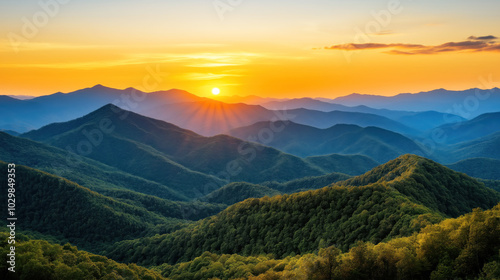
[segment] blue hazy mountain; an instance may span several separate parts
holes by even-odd
[[[260,104],[264,107],[273,110],[288,110],[301,108],[327,112],[334,111],[355,112],[379,115],[401,123],[412,128],[423,131],[427,130],[449,123],[465,121],[466,119],[454,114],[441,113],[436,111],[413,112],[411,111],[402,111],[383,109],[376,109],[361,105],[351,107],[310,98],[296,98],[298,99],[283,100],[267,102]]]
[[[134,111],[145,111],[160,104],[167,104],[181,102],[188,102],[197,101],[203,99],[185,91],[174,89],[166,91],[162,91],[146,93],[133,88],[129,88],[122,90],[110,88],[100,85],[79,90],[65,94],[60,92],[45,96],[38,97],[28,100],[21,100],[6,96],[0,96],[0,110],[2,113],[0,120],[0,129],[7,129],[22,132],[37,128],[55,122],[62,122],[77,118],[89,113],[107,104],[111,103],[116,104]]]
[[[96,85],[96,86],[79,90],[69,93],[57,93],[28,100],[20,100],[5,96],[0,97],[0,106],[3,115],[0,124],[0,129],[14,130],[22,133],[32,129],[37,129],[45,125],[56,122],[65,122],[85,115],[109,103],[114,104],[122,108],[151,117],[163,120],[206,136],[212,136],[234,128],[249,125],[261,121],[267,121],[283,117],[283,112],[270,110],[258,105],[251,105],[240,103],[229,104],[222,102],[196,96],[185,91],[173,89],[174,90],[147,93],[131,88],[122,90]],[[347,112],[323,112],[312,110],[294,110],[298,117],[297,122],[320,127],[330,126],[339,123],[346,123],[364,126],[373,125],[403,133],[414,133],[415,131],[396,122],[377,115]]]
[[[363,128],[359,126],[340,124],[324,129],[289,122],[282,131],[275,133],[271,139],[260,139],[265,141],[263,144],[273,147],[288,153],[303,157],[336,153],[341,154],[359,154],[368,156],[374,159],[380,163],[384,163],[406,153],[426,155],[426,151],[418,144],[412,140],[400,134],[387,130],[376,127],[369,127]],[[253,137],[259,142],[259,138],[256,135],[267,128],[272,127],[271,122],[260,122],[253,125],[239,128],[229,131],[228,134],[238,138],[247,140]]]
[[[417,130],[385,117],[373,114],[353,112],[336,111],[328,112],[306,109],[276,110],[270,110],[258,105],[251,105],[240,103],[229,104],[213,100],[206,100],[202,101],[161,105],[142,114],[154,118],[163,120],[206,136],[210,136],[226,132],[239,127],[251,125],[258,122],[280,119],[284,117],[295,122],[320,128],[324,128],[332,126],[336,124],[352,124],[362,126],[375,126],[405,134],[420,134]]]
[[[453,124],[444,125],[438,128],[440,129],[444,139],[443,140],[447,143],[455,143],[473,140],[476,139],[487,136],[500,131],[500,112],[496,112],[492,113],[487,113],[479,116],[471,120],[457,123]],[[496,109],[500,111],[500,107]]]
[[[410,111],[427,111],[431,110],[441,112],[454,114],[468,119],[473,118],[482,114],[492,112],[497,112],[500,107],[500,88],[485,89],[487,90],[474,88],[461,91],[453,91],[440,89],[412,94],[406,93],[388,97],[384,96],[360,94],[353,94],[333,99],[332,102],[347,106],[352,106],[365,105],[371,108]]]
[[[237,127],[248,125],[252,124],[256,122],[270,120],[277,117],[276,113],[259,105],[251,105],[240,103],[234,103],[230,104],[214,100],[207,99],[202,101],[194,102],[187,102],[172,104],[160,105],[142,113],[146,116],[162,120],[193,131],[204,136],[213,136]]]
[[[469,158],[471,159],[462,160],[453,164],[446,165],[450,168],[456,171],[464,173],[470,176],[483,179],[496,180],[500,180],[500,159],[482,158]]]
[[[24,132],[55,122],[64,122],[87,114],[107,104],[111,103],[128,110],[159,119],[187,128],[206,136],[211,136],[238,127],[250,125],[256,122],[270,120],[276,117],[276,112],[268,109],[296,109],[300,119],[294,120],[295,122],[324,128],[341,123],[354,124],[362,126],[376,126],[405,134],[417,134],[421,131],[452,122],[463,121],[460,112],[451,111],[451,115],[440,113],[444,111],[432,108],[440,103],[440,99],[443,94],[442,89],[426,93],[417,94],[425,106],[417,108],[391,108],[399,102],[392,102],[390,98],[403,98],[409,94],[404,94],[393,97],[382,97],[366,96],[366,104],[347,105],[342,103],[334,104],[310,98],[271,101],[253,98],[248,100],[259,100],[269,107],[239,103],[226,103],[196,96],[188,92],[176,89],[147,93],[131,88],[121,90],[97,85],[68,93],[57,93],[28,100],[21,100],[6,96],[0,96],[0,109],[2,109],[2,117],[0,121],[0,129]],[[496,95],[496,91],[482,93],[491,95],[486,105],[480,108],[494,107]],[[385,100],[392,106],[386,107],[370,106],[371,100]],[[350,100],[356,94],[336,100]],[[448,95],[463,96],[467,91]],[[345,117],[330,111],[345,112]],[[368,115],[357,116],[353,113],[363,113]],[[200,126],[200,118],[206,121]],[[412,100],[409,104],[418,104]],[[478,111],[473,114],[463,114],[474,116]],[[389,124],[387,119],[394,123]],[[380,117],[387,118],[383,121]]]
[[[472,158],[482,157],[485,158],[500,159],[500,132],[473,140],[459,143],[452,145],[448,146],[444,148],[446,157],[445,156],[446,163],[453,163],[457,161]]]
[[[417,129],[407,126],[401,123],[379,115],[363,113],[353,112],[334,111],[328,112],[317,111],[305,109],[294,109],[292,110],[286,110],[287,114],[290,116],[290,120],[296,123],[321,128],[328,128],[337,124],[351,124],[363,127],[372,126],[381,128],[403,134],[414,135],[419,135],[420,133]]]

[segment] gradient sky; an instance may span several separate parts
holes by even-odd
[[[442,88],[457,90],[475,87],[485,88],[500,87],[500,25],[500,0],[433,0],[350,0],[273,1],[255,0],[145,0],[141,1],[121,0],[100,1],[92,0],[52,0],[2,0],[0,4],[0,94],[39,95],[71,91],[99,84],[117,88],[133,87],[146,89],[143,82],[153,68],[160,72],[161,78],[152,90],[183,89],[201,96],[210,96],[212,87],[219,87],[223,95],[257,95],[267,97],[333,97],[355,93],[390,95],[405,92],[416,92]],[[45,12],[39,3],[49,3],[49,10]]]

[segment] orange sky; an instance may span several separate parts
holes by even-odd
[[[0,41],[0,94],[43,95],[60,91],[67,92],[99,84],[117,88],[135,87],[150,90],[183,89],[201,96],[211,96],[211,88],[219,87],[222,95],[257,95],[265,97],[335,97],[352,93],[391,95],[404,92],[416,92],[442,88],[457,90],[475,87],[488,88],[500,86],[500,48],[495,37],[500,35],[500,22],[495,11],[500,10],[499,1],[444,1],[437,5],[430,1],[401,2],[396,12],[388,10],[388,1],[356,1],[340,4],[333,1],[278,1],[272,4],[258,0],[243,2],[222,14],[208,1],[193,1],[189,4],[172,1],[115,1],[105,2],[76,0],[53,8],[46,24],[37,26],[33,36],[28,38],[22,34],[27,21],[33,23],[44,9],[35,1],[0,4],[0,33],[5,34]],[[363,46],[355,51],[341,49],[349,43],[375,43],[388,45],[375,48]],[[151,72],[154,68],[160,78],[154,88],[144,87],[144,80]],[[404,50],[433,52],[424,54],[403,55],[390,52]],[[469,42],[485,42],[481,48],[461,48]],[[388,22],[376,21],[378,15],[390,15]],[[451,50],[447,48],[449,41],[461,46]],[[492,39],[467,39],[493,34]],[[418,49],[411,48],[408,44],[422,44]],[[406,44],[399,47],[387,44]]]

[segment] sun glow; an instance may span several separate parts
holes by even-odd
[[[220,89],[218,88],[213,88],[212,91],[213,96],[214,95],[218,95],[220,93]]]

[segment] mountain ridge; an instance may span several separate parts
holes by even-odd
[[[445,113],[449,112],[457,114],[465,118],[473,118],[482,114],[492,112],[496,112],[500,106],[500,89],[496,87],[489,89],[485,89],[473,88],[461,91],[457,90],[455,91],[443,89],[439,89],[411,94],[409,93],[392,96],[353,94],[333,99],[333,102],[347,106],[365,105],[374,108],[381,108],[395,110],[427,111],[432,110]],[[468,106],[463,102],[470,99],[474,104],[480,103],[479,107],[475,106],[471,108],[469,104]],[[433,102],[429,102],[428,97],[432,96]],[[467,108],[471,109],[476,110],[468,110]]]
[[[362,127],[355,125],[343,124],[339,124],[326,128],[322,129],[295,123],[291,121],[286,124],[284,129],[278,133],[274,134],[270,142],[267,138],[263,144],[264,144],[295,155],[303,157],[330,154],[334,153],[347,155],[358,154],[364,155],[372,158],[381,163],[386,162],[406,153],[418,153],[422,155],[427,155],[427,152],[418,144],[412,140],[400,134],[377,127]],[[252,125],[235,129],[229,131],[228,134],[241,139],[250,139],[264,129],[271,127],[273,123],[269,122],[260,122]],[[259,143],[260,139],[254,139]]]

